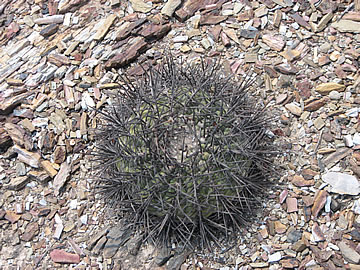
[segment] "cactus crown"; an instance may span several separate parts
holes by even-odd
[[[191,65],[178,65],[171,58],[167,58],[157,70],[151,69],[139,80],[132,82],[126,77],[121,77],[122,90],[117,93],[114,105],[105,112],[101,112],[103,123],[98,130],[95,160],[99,162],[97,184],[98,189],[106,200],[137,228],[144,229],[148,237],[163,245],[175,240],[187,245],[205,246],[209,247],[210,241],[218,241],[220,235],[225,235],[236,230],[255,209],[263,192],[269,183],[268,178],[272,170],[271,154],[272,147],[265,133],[269,123],[264,108],[258,105],[249,94],[249,89],[254,82],[254,77],[248,76],[238,83],[222,74],[219,63],[203,62]]]

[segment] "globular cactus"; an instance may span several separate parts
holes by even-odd
[[[144,230],[147,236],[162,245],[175,241],[188,245],[201,247],[208,246],[212,240],[217,242],[220,236],[236,231],[259,204],[259,200],[268,186],[272,168],[273,145],[266,133],[269,126],[269,119],[264,108],[251,95],[251,88],[255,81],[254,76],[247,76],[238,82],[222,73],[219,64],[203,60],[199,63],[191,65],[177,65],[172,58],[166,58],[161,65],[146,72],[142,78],[134,82],[122,76],[120,82],[122,88],[117,94],[112,106],[105,111],[100,112],[102,122],[96,134],[96,149],[93,155],[98,164],[97,188],[107,202],[137,229]]]

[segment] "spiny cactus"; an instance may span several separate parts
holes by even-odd
[[[120,82],[122,88],[117,94],[113,105],[105,111],[100,112],[102,123],[96,135],[96,149],[93,154],[98,165],[97,187],[106,202],[127,219],[135,228],[144,230],[148,237],[163,246],[174,240],[190,246],[209,246],[211,240],[217,242],[220,236],[236,231],[258,205],[259,199],[269,183],[268,178],[272,170],[272,144],[266,135],[269,119],[266,115],[264,107],[260,106],[250,95],[250,89],[255,80],[253,76],[248,76],[237,82],[230,77],[224,76],[218,63],[202,61],[192,65],[180,65],[175,63],[172,58],[167,58],[157,69],[151,69],[140,79],[133,82],[123,75]]]

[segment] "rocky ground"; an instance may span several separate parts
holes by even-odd
[[[360,165],[360,77],[358,72],[360,51],[360,2],[341,0],[260,0],[256,1],[236,0],[131,0],[127,1],[113,0],[2,0],[0,4],[0,219],[0,269],[7,269],[183,269],[360,269]],[[138,76],[144,72],[139,63],[146,69],[162,60],[163,52],[171,52],[174,57],[191,61],[200,56],[220,58],[227,72],[240,76],[252,69],[258,74],[258,87],[254,94],[263,99],[270,109],[281,113],[273,132],[283,144],[284,154],[276,158],[282,172],[275,190],[270,192],[262,214],[241,232],[236,244],[230,249],[196,254],[174,250],[158,250],[149,244],[142,245],[142,234],[135,235],[115,221],[94,192],[91,174],[92,165],[86,155],[93,146],[91,130],[96,128],[98,121],[94,109],[111,103],[108,92],[118,89],[118,75],[126,70],[129,76]]]

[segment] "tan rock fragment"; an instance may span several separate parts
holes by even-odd
[[[282,37],[280,36],[275,36],[268,34],[266,34],[262,36],[262,39],[264,42],[266,44],[272,49],[276,51],[281,51],[285,45],[285,43]]]
[[[311,210],[313,216],[316,218],[321,210],[325,205],[326,201],[326,198],[328,194],[325,190],[319,190],[316,194],[314,200],[313,206]]]
[[[343,32],[360,33],[360,22],[358,22],[350,20],[345,20],[343,19],[338,22],[335,22],[330,25],[338,30],[338,31]]]
[[[45,171],[49,174],[50,177],[53,177],[57,175],[57,172],[52,165],[50,161],[46,160],[42,160],[44,161],[41,161],[41,165]]]
[[[28,150],[32,150],[33,148],[33,143],[31,142],[31,138],[29,134],[21,127],[15,124],[11,123],[5,123],[4,127],[8,134],[10,136],[14,143],[20,146],[24,147]]]
[[[297,50],[293,50],[287,49],[282,52],[279,54],[289,61],[292,61],[296,59],[300,56],[301,52]]]
[[[318,100],[315,100],[311,102],[304,106],[304,110],[307,111],[315,111],[317,110],[326,104],[326,103],[330,101],[331,100],[327,97],[324,97]]]
[[[132,7],[136,12],[141,12],[146,13],[152,10],[153,7],[152,6],[150,3],[145,3],[144,1],[140,0],[130,0]]]
[[[275,229],[276,233],[281,234],[285,233],[287,229],[286,225],[282,224],[280,221],[275,221]]]
[[[318,85],[315,89],[319,93],[324,95],[330,93],[330,92],[335,90],[338,91],[343,91],[345,90],[345,86],[337,83],[331,82],[327,83],[323,83]]]
[[[324,16],[322,18],[317,26],[316,25],[315,32],[319,32],[323,31],[326,27],[329,21],[333,18],[334,14],[331,12],[328,13]]]
[[[80,129],[81,135],[85,135],[87,132],[87,113],[83,112],[81,116],[80,123]]]
[[[14,152],[18,154],[18,160],[19,160],[35,168],[39,168],[40,156],[41,155],[36,152],[31,152],[24,149],[17,145],[14,145],[13,148]]]
[[[64,161],[61,165],[59,172],[54,179],[53,184],[54,188],[54,192],[55,196],[58,196],[60,192],[60,190],[69,178],[71,171],[71,165],[70,165],[65,162]]]
[[[15,190],[20,190],[25,187],[25,186],[29,181],[29,177],[27,176],[20,176],[22,177],[18,177],[12,178],[10,182],[7,186],[8,189]]]
[[[289,103],[291,104],[287,104],[286,103],[285,108],[288,110],[293,114],[297,116],[300,116],[302,112],[301,108],[293,103]]]
[[[103,38],[106,34],[111,26],[114,22],[116,18],[117,18],[115,14],[111,14],[105,19],[103,23],[99,28],[94,36],[94,40],[99,40],[103,39]]]
[[[175,11],[177,7],[181,4],[182,0],[171,0],[167,1],[163,8],[161,10],[161,14],[163,14],[169,17],[171,17]]]

